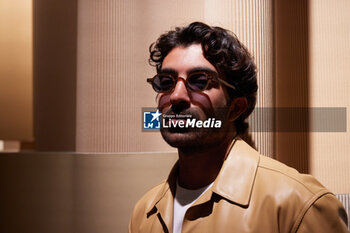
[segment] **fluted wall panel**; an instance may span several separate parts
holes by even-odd
[[[308,107],[308,101],[309,97],[308,88],[308,42],[308,2],[303,0],[288,1],[280,0],[275,0],[275,14],[274,18],[275,32],[275,76],[276,74],[275,97],[276,109],[275,114],[276,132],[276,158],[290,166],[294,167],[301,172],[308,173],[308,154],[309,150],[308,125],[308,114],[306,110],[298,113],[298,109]],[[296,125],[288,130],[280,130],[290,123]],[[296,121],[292,116],[297,116],[304,125],[296,126],[301,123]],[[283,108],[290,113],[285,114]]]
[[[146,82],[146,78],[152,76],[154,72],[148,64],[148,46],[155,40],[157,35],[169,29],[170,25],[175,25],[180,22],[171,21],[171,17],[163,10],[169,8],[174,10],[174,15],[181,15],[181,2],[164,4],[160,2],[150,1],[79,1],[79,39],[78,70],[77,151],[136,151],[169,150],[168,146],[162,140],[159,133],[147,133],[141,132],[141,107],[156,107],[155,95],[150,87]],[[183,12],[190,15],[190,10]]]
[[[336,193],[350,193],[350,146],[349,148],[350,136],[348,124],[350,119],[349,115],[350,103],[349,92],[350,94],[350,81],[349,77],[350,69],[350,14],[350,1],[344,0],[340,0],[335,3],[325,0],[310,0],[310,42],[310,106],[327,108],[332,107],[344,107],[347,111],[346,119],[347,125],[344,125],[345,132],[312,132],[310,135],[310,172],[315,176],[327,187]],[[328,116],[325,120],[325,124],[333,124],[337,116]],[[320,115],[310,115],[310,122],[313,122]],[[309,126],[313,129],[314,125]]]
[[[258,106],[273,106],[273,32],[272,28],[273,12],[272,1],[260,1],[226,0],[219,3],[212,0],[180,1],[159,1],[153,0],[143,1],[103,0],[99,1],[85,0],[80,0],[78,6],[78,53],[77,60],[78,64],[77,87],[77,151],[162,151],[173,150],[162,139],[159,133],[141,132],[141,107],[156,107],[155,94],[150,86],[145,82],[146,78],[153,76],[155,72],[154,68],[148,65],[148,47],[162,33],[177,26],[183,26],[193,21],[203,21],[207,23],[224,27],[234,31],[252,52],[257,62],[259,74],[259,87]],[[273,155],[273,133],[253,133],[258,148],[263,154]],[[263,124],[266,122],[254,122],[254,124]],[[270,124],[272,119],[264,119]]]
[[[76,83],[77,65],[76,60],[77,52],[77,0],[63,0],[59,1],[35,0],[33,4],[33,71],[34,129],[36,151],[74,151],[76,144],[75,140],[76,136]]]

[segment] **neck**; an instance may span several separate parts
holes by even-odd
[[[231,136],[221,143],[212,147],[207,147],[202,149],[194,148],[178,148],[179,156],[179,184],[183,187],[189,189],[198,189],[202,187],[206,186],[213,182],[216,178],[222,166],[227,154],[233,139]]]

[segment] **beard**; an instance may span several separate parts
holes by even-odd
[[[163,138],[170,146],[175,147],[181,149],[202,150],[211,147],[220,145],[227,136],[227,135],[232,128],[227,120],[228,107],[216,109],[212,114],[206,114],[206,117],[202,117],[194,110],[189,109],[181,112],[181,115],[189,115],[192,119],[204,121],[210,118],[221,121],[221,128],[208,127],[210,128],[193,128],[189,127],[187,128],[173,127],[169,128],[161,127],[161,134]],[[177,115],[170,109],[164,115]]]

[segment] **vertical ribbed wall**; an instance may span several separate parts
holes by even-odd
[[[276,158],[284,163],[295,168],[301,172],[308,173],[308,153],[309,149],[308,136],[308,118],[307,111],[297,113],[296,107],[307,107],[309,97],[308,86],[308,1],[300,0],[291,1],[275,0],[275,15],[274,19],[275,31],[275,62],[276,72],[275,101],[277,108],[288,108],[289,114],[284,114],[281,109],[276,109],[276,130],[280,130],[290,122],[293,124],[300,124],[292,119],[292,115],[296,115],[306,124],[300,127],[299,132],[290,132],[292,129],[287,132],[276,132]]]
[[[77,151],[124,151],[134,143],[132,135],[140,129],[135,127],[136,121],[136,114],[141,111],[135,107],[136,80],[140,78],[140,66],[138,52],[134,42],[137,30],[135,19],[137,12],[134,6],[134,1],[79,1],[78,18],[78,42],[77,105]]]
[[[350,119],[349,115],[350,103],[350,78],[349,80],[350,68],[350,1],[346,0],[340,0],[335,3],[325,0],[312,0],[310,3],[310,59],[310,107],[346,107],[347,111],[347,123]],[[310,172],[315,176],[327,187],[336,193],[350,193],[350,149],[349,145],[350,139],[349,127],[347,125],[346,132],[340,133],[335,132],[319,133],[315,132],[310,134]],[[333,123],[336,119],[330,118],[324,120]],[[311,116],[311,123],[314,118],[320,116]]]
[[[76,81],[77,65],[76,60],[77,52],[77,0],[64,0],[58,1],[36,0],[33,3],[33,47],[34,51],[33,56],[34,122],[34,132],[36,148],[39,151],[74,151],[76,144],[75,140],[76,136]]]
[[[272,28],[273,12],[272,1],[265,1],[227,0],[218,2],[213,0],[201,1],[159,1],[153,0],[143,1],[103,0],[105,1],[80,0],[78,6],[78,42],[77,113],[77,151],[162,151],[171,149],[161,138],[160,133],[149,133],[141,132],[141,107],[156,107],[155,94],[145,80],[154,74],[154,69],[148,65],[148,46],[162,33],[179,25],[185,25],[195,20],[225,27],[234,31],[252,52],[256,60],[259,72],[259,87],[258,106],[273,106],[273,33]],[[261,153],[273,155],[273,135],[269,133],[254,133],[254,138]]]
[[[80,0],[78,14],[78,52],[77,127],[77,151],[163,151],[171,148],[163,141],[159,133],[141,132],[142,122],[141,107],[156,107],[155,94],[150,86],[146,83],[146,79],[154,75],[154,69],[148,65],[148,47],[158,36],[174,25],[183,24],[190,15],[196,18],[196,14],[185,8],[185,1],[136,1],[112,0],[98,1]],[[172,9],[171,14],[166,9]],[[198,13],[197,18],[201,19]],[[198,12],[202,12],[199,7]]]

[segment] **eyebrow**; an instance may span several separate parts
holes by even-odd
[[[166,68],[164,69],[160,69],[158,73],[168,73],[176,75],[179,73],[175,70],[170,68]]]
[[[194,72],[204,72],[213,73],[217,74],[218,73],[214,70],[207,67],[197,67],[193,68],[187,71],[187,74],[190,74]],[[171,68],[164,68],[159,71],[159,73],[168,73],[176,75],[179,73],[177,71]]]

